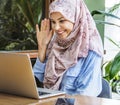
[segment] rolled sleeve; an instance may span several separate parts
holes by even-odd
[[[33,71],[36,78],[37,77],[39,80],[40,81],[42,82],[44,78],[44,74],[45,70],[46,62],[42,63],[43,62],[39,62],[41,61],[37,58],[35,63],[33,67]]]

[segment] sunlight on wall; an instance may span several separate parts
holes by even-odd
[[[108,0],[105,0],[105,6],[108,8],[112,7],[112,5],[113,7],[115,3],[116,4],[120,2],[120,0],[110,0],[112,1]]]
[[[106,54],[104,56],[104,61],[112,59],[115,55],[120,49],[117,47],[107,39],[105,37],[104,42],[104,49],[106,50]],[[118,27],[110,25],[105,25],[105,36],[106,36],[110,38],[114,41],[120,44],[120,27]],[[106,11],[108,11],[110,7],[111,7],[116,4],[120,3],[120,0],[105,0]],[[115,24],[120,25],[120,20],[114,18],[108,17],[107,18],[106,16],[105,21],[110,22]],[[119,17],[120,17],[120,8],[115,11],[114,10],[114,14]]]

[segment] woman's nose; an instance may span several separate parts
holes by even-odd
[[[58,23],[56,24],[55,24],[54,28],[55,30],[59,30],[60,29],[60,25]]]

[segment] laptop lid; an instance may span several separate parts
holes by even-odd
[[[65,93],[60,91],[56,91],[48,89],[39,88],[40,93],[42,93],[40,96],[36,85],[36,84],[32,67],[29,55],[27,54],[10,53],[2,53],[4,52],[0,53],[0,92],[8,93],[17,95],[22,96],[33,98],[39,99],[40,98],[45,98],[57,95],[65,94]],[[43,94],[44,93],[46,94]]]

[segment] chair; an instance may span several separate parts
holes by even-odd
[[[110,86],[108,82],[108,81],[103,78],[102,79],[102,90],[100,94],[99,93],[98,97],[105,98],[112,98],[112,91]]]

